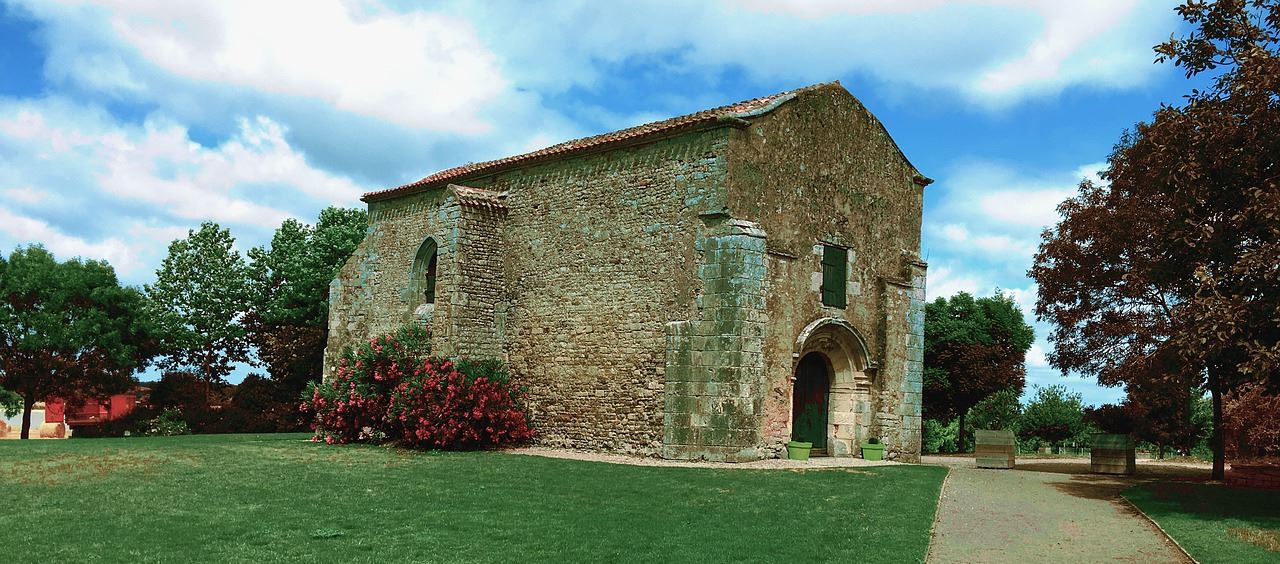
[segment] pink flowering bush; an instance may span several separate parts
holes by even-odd
[[[501,365],[493,362],[452,361],[430,356],[425,331],[407,327],[394,335],[379,336],[344,354],[327,382],[311,384],[304,393],[302,411],[314,413],[315,439],[333,443],[397,441],[406,446],[419,448],[464,449],[508,445],[529,441],[533,435],[519,396],[509,385]]]

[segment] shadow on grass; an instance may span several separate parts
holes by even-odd
[[[1182,482],[1160,482],[1145,484],[1126,491],[1124,495],[1161,526],[1198,560],[1209,562],[1280,562],[1280,552],[1267,548],[1268,543],[1251,543],[1249,537],[1268,538],[1280,529],[1280,491],[1254,490],[1228,487],[1217,484]]]

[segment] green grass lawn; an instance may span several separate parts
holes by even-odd
[[[1280,563],[1280,492],[1229,488],[1219,485],[1191,483],[1156,483],[1127,490],[1124,495],[1158,523],[1196,559],[1204,563],[1223,562],[1240,563],[1259,562]]]
[[[0,526],[0,546],[7,561],[452,561],[793,561],[844,560],[923,561],[945,468],[924,465],[800,471],[638,467],[495,453],[424,453],[369,446],[329,446],[305,441],[306,435],[230,435],[148,438],[0,442],[0,505],[12,518]]]

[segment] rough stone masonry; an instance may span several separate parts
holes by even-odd
[[[687,459],[742,461],[778,456],[787,441],[803,436],[832,456],[856,456],[867,438],[881,438],[889,458],[918,461],[920,447],[925,265],[919,257],[923,189],[930,181],[910,164],[879,121],[838,83],[825,83],[567,143],[531,153],[449,169],[400,187],[364,194],[370,213],[369,233],[331,285],[328,360],[354,342],[416,322],[430,328],[435,352],[449,356],[498,358],[508,363],[514,383],[527,389],[533,420],[542,444]]]

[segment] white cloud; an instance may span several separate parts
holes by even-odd
[[[975,201],[981,214],[974,217],[986,222],[994,222],[1022,228],[1033,228],[1037,236],[1040,229],[1057,223],[1060,218],[1056,208],[1062,201],[1074,195],[1081,180],[1087,178],[1100,182],[1097,173],[1105,167],[1106,163],[1091,163],[1072,170],[1027,175],[1008,166],[990,162],[969,162],[956,167],[945,179],[945,188],[949,193],[946,214],[956,216],[960,208],[971,210]],[[963,211],[964,215],[974,216],[970,211]]]
[[[1026,355],[1026,363],[1029,368],[1049,368],[1049,364],[1047,360],[1045,349],[1038,343],[1033,343]]]
[[[1128,87],[1140,82],[1145,72],[1149,72],[1151,52],[1132,49],[1128,38],[1110,34],[1124,29],[1125,20],[1134,17],[1137,2],[1130,0],[1092,0],[1071,2],[1050,1],[1034,3],[1035,9],[1045,21],[1040,35],[1015,58],[983,71],[966,88],[971,95],[997,103],[1021,94],[1060,90],[1070,84],[1098,84],[1116,87]]]
[[[952,223],[941,226],[941,232],[944,238],[955,243],[962,243],[968,240],[970,236],[968,230],[962,225]]]
[[[963,224],[949,223],[938,227],[930,227],[930,229],[936,229],[952,250],[964,253],[980,253],[990,256],[1028,256],[1034,253],[1036,249],[1035,245],[1024,238],[1016,238],[1005,235],[998,235],[986,234],[974,235]]]
[[[509,88],[506,80],[497,69],[497,58],[480,43],[469,22],[432,12],[394,13],[371,2],[346,2],[339,0],[290,0],[266,2],[235,0],[201,3],[104,0],[96,2],[68,2],[58,6],[29,1],[26,7],[38,16],[71,28],[58,35],[64,44],[54,44],[53,74],[97,90],[159,98],[166,92],[143,92],[153,86],[144,77],[149,71],[136,60],[187,80],[247,88],[263,92],[318,100],[336,109],[407,126],[455,132],[481,132],[490,126],[479,118],[479,111]]]
[[[0,189],[0,194],[2,194],[4,199],[32,205],[37,204],[49,198],[50,194],[42,191],[36,190],[30,187],[21,187],[17,188]]]
[[[52,26],[47,75],[91,90],[167,104],[183,103],[172,87],[207,91],[212,84],[233,88],[219,95],[232,98],[248,91],[316,100],[327,107],[410,127],[474,135],[487,131],[506,105],[528,106],[517,98],[597,86],[628,61],[645,60],[672,72],[714,76],[735,69],[762,81],[791,84],[865,75],[905,92],[921,89],[953,91],[984,107],[1001,107],[1075,86],[1115,89],[1134,88],[1161,70],[1151,64],[1151,45],[1163,40],[1178,20],[1170,0],[1026,0],[814,2],[615,2],[567,1],[548,4],[451,2],[391,9],[376,1],[302,0],[184,3],[116,0],[47,2],[25,1],[26,10]]]
[[[965,272],[957,272],[953,266],[939,264],[930,266],[926,283],[926,289],[927,299],[931,301],[940,297],[949,297],[960,292],[964,292],[975,295],[981,295],[981,290],[988,290],[992,287],[976,275]]]
[[[8,205],[0,219],[0,245],[9,246],[41,241],[57,254],[109,259],[122,272],[131,273],[164,251],[164,243],[181,236],[201,221],[210,220],[236,227],[237,235],[268,235],[285,217],[310,217],[323,204],[351,205],[363,190],[351,180],[311,166],[304,155],[289,144],[283,126],[263,117],[239,120],[239,133],[215,147],[206,147],[192,140],[186,128],[157,115],[139,125],[122,123],[100,109],[55,98],[24,101],[0,101],[0,185]]]
[[[30,103],[0,104],[0,135],[18,141],[31,156],[31,161],[6,165],[15,168],[71,164],[91,174],[100,190],[115,196],[154,205],[178,217],[194,220],[210,219],[235,224],[277,224],[291,214],[235,194],[235,190],[267,191],[296,191],[329,204],[348,204],[357,198],[362,190],[348,179],[309,167],[304,156],[290,147],[280,126],[265,118],[241,119],[239,134],[216,148],[207,148],[191,140],[185,128],[161,118],[148,119],[142,126],[120,125],[103,116],[71,107],[63,103]],[[21,170],[12,170],[0,177],[28,178]],[[63,187],[45,186],[44,191],[54,191]]]
[[[952,90],[985,107],[999,107],[1081,85],[1093,88],[1131,88],[1159,71],[1152,64],[1151,46],[1163,39],[1177,18],[1171,1],[1093,0],[1065,3],[1054,0],[1019,0],[819,2],[782,2],[757,0],[745,3],[719,2],[688,3],[570,2],[532,8],[500,3],[468,3],[454,9],[474,21],[483,39],[503,62],[504,71],[515,83],[548,92],[576,86],[595,88],[605,70],[639,57],[657,57],[674,70],[699,74],[733,66],[758,79],[781,82],[818,81],[855,73],[873,76],[886,83],[905,87]],[[542,21],[545,25],[529,26],[530,21]]]
[[[136,249],[117,238],[110,238],[95,242],[91,242],[61,232],[44,222],[17,214],[0,206],[0,232],[23,244],[40,243],[52,252],[60,260],[65,260],[71,257],[80,257],[90,259],[106,260],[120,272],[133,272],[139,265]]]

